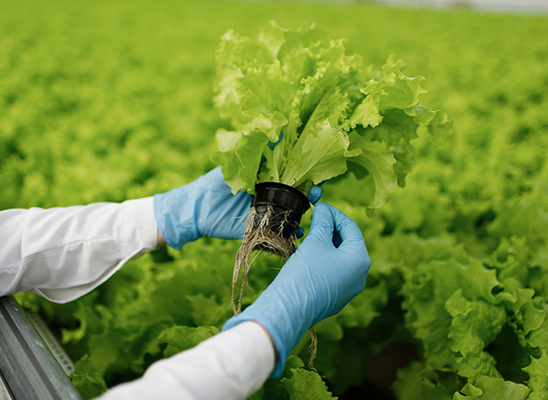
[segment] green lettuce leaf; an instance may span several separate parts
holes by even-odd
[[[231,132],[222,130],[217,133],[216,139],[220,150],[212,154],[212,160],[221,165],[226,183],[232,188],[232,192],[235,193],[239,190],[250,191],[254,191],[257,171],[261,161],[262,151],[267,145],[269,141],[267,136],[263,131],[255,130],[248,132]]]
[[[187,295],[186,298],[191,304],[191,315],[195,325],[198,326],[213,326],[222,323],[232,316],[232,310],[230,304],[225,302],[219,303],[214,294],[207,298],[202,292],[194,295]]]
[[[524,385],[515,383],[511,381],[506,381],[501,378],[495,378],[487,376],[481,376],[474,385],[467,383],[461,391],[461,393],[455,393],[452,400],[492,400],[505,399],[520,400],[531,399],[531,397],[527,397],[530,391],[531,390]]]
[[[424,78],[420,76],[411,78],[405,76],[402,72],[403,61],[399,60],[393,64],[387,64],[382,67],[382,72],[380,80],[371,79],[367,82],[367,86],[361,90],[366,96],[363,101],[356,109],[350,118],[350,123],[352,127],[358,125],[375,127],[380,124],[383,118],[379,110],[405,109],[416,105],[419,101],[419,95],[427,92],[421,88],[420,83]]]
[[[453,394],[458,387],[458,381],[448,378],[443,378],[435,371],[426,367],[423,362],[414,361],[408,366],[397,371],[397,378],[392,387],[399,400],[414,400],[418,399],[425,400],[450,400]]]
[[[509,323],[514,329],[522,341],[525,341],[530,332],[537,331],[544,323],[546,316],[546,311],[543,306],[544,300],[540,297],[534,297],[535,291],[530,288],[523,288],[519,281],[513,278],[507,278],[504,282],[505,290],[513,295],[513,299],[504,301],[508,313],[511,318]]]
[[[219,329],[213,326],[209,326],[191,327],[174,325],[174,326],[164,330],[161,332],[158,339],[162,342],[169,344],[164,351],[164,356],[169,357],[181,351],[186,350],[195,346],[201,342],[219,333]]]
[[[373,178],[375,185],[375,193],[373,199],[368,208],[374,209],[383,206],[390,199],[397,187],[397,177],[393,169],[393,164],[396,162],[391,151],[389,151],[384,143],[367,139],[362,137],[355,132],[350,135],[351,141],[350,151],[360,151],[359,155],[350,159],[349,162],[364,168]]]
[[[337,318],[342,325],[346,328],[363,327],[367,327],[371,322],[375,318],[381,314],[381,310],[387,303],[389,294],[386,281],[382,280],[378,285],[372,287],[368,285],[338,314]]]
[[[458,365],[458,374],[474,381],[479,376],[491,376],[495,378],[501,378],[500,374],[495,367],[496,361],[492,355],[484,351],[485,347],[492,342],[502,329],[506,321],[506,313],[504,309],[490,304],[482,300],[470,301],[463,296],[462,290],[458,290],[445,302],[445,308],[453,318],[448,336],[453,342],[451,349],[456,354],[455,359]]]
[[[503,288],[501,282],[497,280],[495,271],[485,268],[479,260],[471,259],[462,263],[455,260],[437,261],[419,265],[414,269],[404,270],[405,282],[401,289],[405,298],[401,306],[406,310],[406,324],[417,338],[424,342],[425,357],[429,366],[440,369],[449,367],[456,370],[463,368],[463,374],[474,378],[478,373],[468,369],[472,365],[496,375],[496,371],[492,370],[494,362],[487,353],[483,354],[483,350],[500,330],[504,322],[505,312],[502,304],[505,299],[511,298],[511,294],[504,289],[496,294],[497,290]],[[494,319],[491,327],[483,321],[484,315]],[[467,351],[473,351],[469,362],[466,358]],[[465,353],[455,357],[454,351],[460,353],[461,349]],[[465,347],[472,343],[474,347],[470,350]],[[464,365],[459,363],[465,359]]]
[[[333,397],[319,375],[313,372],[305,370],[301,368],[293,368],[290,369],[292,376],[291,378],[283,378],[280,384],[288,391],[290,400],[312,400],[335,399],[339,397]]]
[[[415,117],[413,119],[418,126],[427,128],[432,137],[431,142],[433,145],[438,146],[443,145],[451,135],[453,131],[453,120],[448,120],[447,114],[439,110],[434,111],[420,104],[418,104],[404,110],[406,114]]]
[[[70,377],[74,385],[84,400],[95,398],[107,390],[106,384],[103,378],[102,374],[98,373],[89,359],[87,355],[84,355],[75,365],[75,369]]]
[[[544,400],[548,399],[548,355],[547,357],[546,352],[539,358],[531,357],[531,363],[523,369],[529,375],[529,379],[527,382],[527,386],[531,389],[531,393],[528,399],[531,400]]]
[[[356,149],[353,151],[348,151],[348,147],[350,143],[348,136],[344,131],[335,129],[328,121],[315,134],[301,135],[288,161],[288,164],[281,177],[281,183],[295,187],[299,187],[308,182],[314,184],[318,184],[346,172],[346,157],[350,157],[359,153],[360,149]]]

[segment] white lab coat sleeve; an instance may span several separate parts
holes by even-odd
[[[142,400],[146,399],[179,400],[244,400],[261,388],[275,366],[275,355],[273,346],[267,333],[258,323],[247,321],[220,333],[204,341],[197,346],[151,365],[142,377],[134,381],[122,384],[111,389],[101,396],[98,400]]]
[[[126,201],[122,203],[95,203],[90,205],[45,209],[38,208],[5,210],[0,212],[0,282],[0,296],[9,295],[25,291],[33,292],[55,302],[63,303],[71,301],[87,293],[105,281],[129,260],[137,257],[157,247],[157,225],[155,221],[153,207],[153,197]]]

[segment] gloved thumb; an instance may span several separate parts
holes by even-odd
[[[310,232],[308,236],[309,239],[315,239],[325,245],[332,244],[332,242],[334,231],[334,220],[331,206],[325,203],[318,203],[315,208],[312,215]]]
[[[321,186],[313,186],[310,190],[308,194],[308,198],[311,203],[314,204],[320,199],[322,194],[322,189],[319,187]]]

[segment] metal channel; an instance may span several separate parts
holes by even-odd
[[[39,334],[50,351],[66,374],[69,378],[74,371],[75,367],[72,361],[39,315],[25,309],[25,315]]]
[[[0,302],[0,373],[1,377],[0,388],[0,399],[2,399],[2,390],[9,395],[8,400],[48,400],[69,399],[81,400],[81,397],[63,369],[59,364],[41,337],[29,321],[17,301],[11,297],[1,297]]]
[[[3,378],[0,373],[0,400],[13,400],[13,399],[5,383]]]

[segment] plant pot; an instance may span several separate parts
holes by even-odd
[[[256,212],[255,223],[257,225],[262,221],[270,206],[272,210],[272,214],[270,215],[268,227],[275,232],[280,232],[283,237],[287,239],[293,236],[300,222],[302,215],[310,206],[308,198],[299,190],[287,185],[274,182],[265,182],[257,184],[255,188],[256,192],[252,200],[252,207],[254,207]]]

